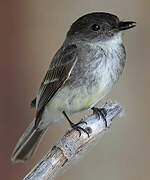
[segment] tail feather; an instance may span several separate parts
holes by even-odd
[[[30,158],[37,147],[37,145],[38,145],[43,134],[45,133],[46,129],[41,129],[43,130],[36,129],[34,128],[35,120],[33,120],[30,124],[29,126],[24,133],[20,138],[18,142],[15,147],[11,157],[11,159],[13,162],[17,162],[24,161]]]

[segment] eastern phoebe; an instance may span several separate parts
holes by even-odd
[[[92,109],[98,112],[97,108],[94,106],[99,103],[102,98],[109,92],[119,78],[123,70],[126,59],[125,49],[122,40],[122,31],[131,28],[135,26],[135,22],[131,21],[120,21],[117,16],[108,13],[100,12],[96,12],[94,13],[88,14],[81,17],[73,23],[61,48],[57,52],[53,58],[48,70],[39,90],[36,98],[32,102],[32,106],[35,106],[36,110],[36,116],[19,140],[12,154],[12,161],[22,161],[26,160],[31,156],[38,144],[40,139],[51,123],[60,121],[66,117],[73,128],[79,131],[80,135],[82,130],[88,134],[86,130],[81,128],[79,124],[85,122],[79,122],[77,125],[71,122],[67,115],[73,113],[88,109]],[[104,111],[99,112],[104,115]]]

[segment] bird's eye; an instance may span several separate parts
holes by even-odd
[[[92,30],[97,31],[101,28],[100,27],[98,24],[94,24],[93,26],[92,24]]]

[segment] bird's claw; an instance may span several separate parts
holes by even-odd
[[[87,122],[86,122],[83,120],[82,120],[77,123],[76,124],[72,122],[65,112],[64,110],[63,112],[64,116],[65,116],[69,123],[71,127],[75,130],[79,132],[79,138],[81,135],[81,130],[87,134],[89,138],[89,134],[87,130],[79,126],[81,124],[87,124]]]
[[[81,131],[82,131],[88,135],[89,138],[89,134],[87,130],[79,126],[81,124],[86,124],[88,123],[82,120],[81,121],[75,124],[76,123],[71,123],[71,127],[75,130],[79,132],[79,138],[81,135]]]
[[[107,112],[105,108],[98,108],[94,107],[92,108],[93,112],[99,117],[100,120],[100,115],[102,117],[105,123],[105,127],[107,128],[108,127],[107,124],[106,115],[107,117]]]

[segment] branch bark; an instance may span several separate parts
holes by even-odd
[[[78,158],[81,154],[84,155],[85,150],[89,148],[92,143],[92,142],[96,142],[104,133],[102,132],[106,132],[105,130],[109,128],[111,124],[113,118],[117,116],[124,109],[117,103],[112,103],[112,101],[108,101],[104,106],[105,109],[107,113],[106,118],[107,124],[107,128],[105,127],[105,123],[102,117],[98,117],[96,114],[88,115],[90,116],[86,116],[82,119],[88,124],[82,124],[81,127],[86,129],[89,132],[90,136],[89,138],[86,133],[82,132],[81,136],[79,138],[79,132],[76,131],[72,129],[67,131],[65,134],[53,147],[43,158],[25,177],[24,180],[49,180],[54,177],[57,173],[67,165],[71,163],[73,160]]]

